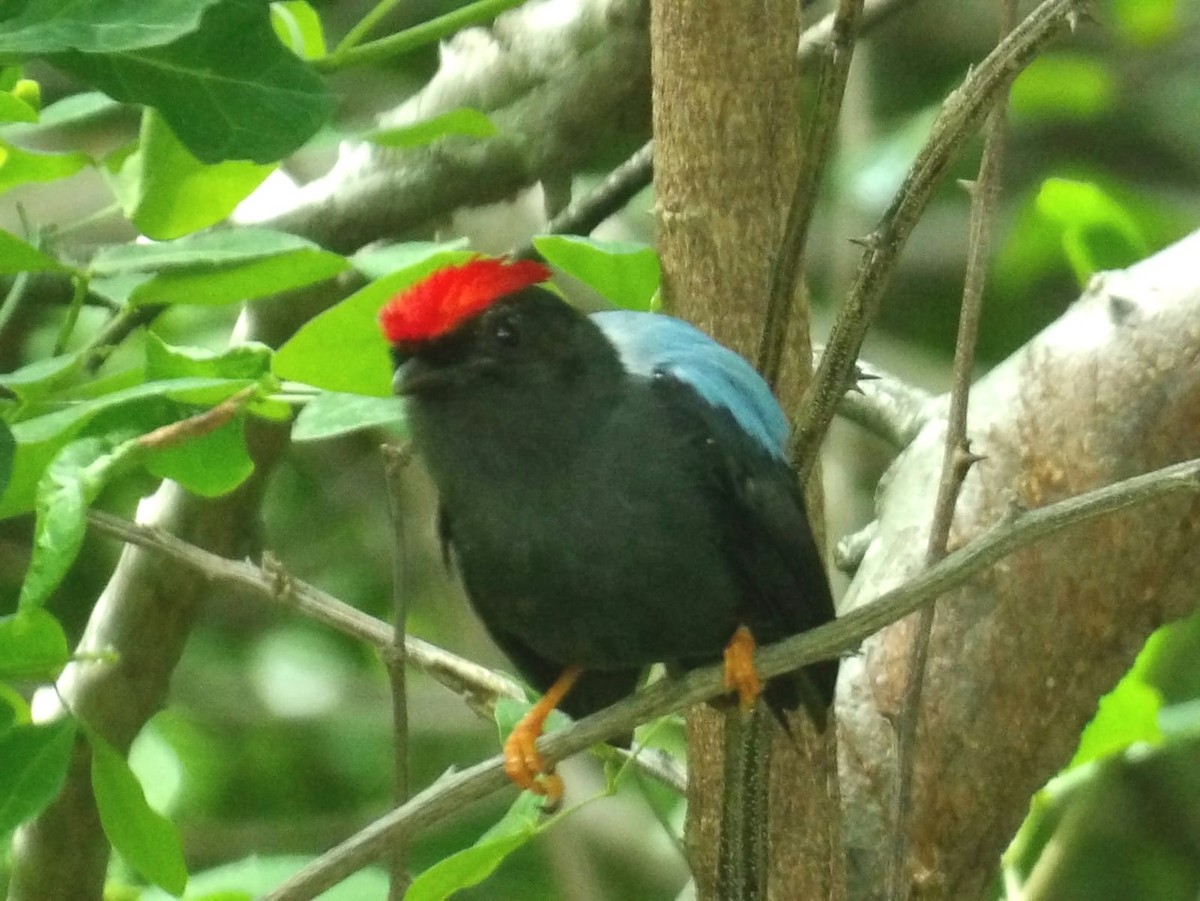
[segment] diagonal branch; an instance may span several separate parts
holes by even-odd
[[[1137,505],[1145,504],[1176,494],[1200,494],[1200,458],[1148,473],[1036,510],[1024,511],[1014,507],[1007,519],[909,581],[829,624],[761,649],[756,657],[756,667],[765,679],[854,650],[862,640],[967,581],[1016,550],[1069,527]],[[498,755],[441,780],[322,856],[264,897],[266,901],[301,901],[315,897],[379,857],[395,841],[410,840],[416,833],[452,816],[466,805],[510,787]],[[723,668],[718,664],[693,671],[682,678],[657,682],[627,699],[543,738],[537,745],[548,766],[649,720],[721,695],[725,692]]]

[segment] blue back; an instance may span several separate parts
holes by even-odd
[[[690,385],[707,403],[728,410],[743,429],[760,443],[775,459],[784,460],[788,428],[787,420],[763,379],[745,359],[686,322],[667,315],[619,310],[592,313],[591,318],[616,348],[625,367],[631,373],[649,378],[659,371]]]

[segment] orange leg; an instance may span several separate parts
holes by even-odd
[[[506,774],[518,787],[545,796],[550,804],[556,804],[564,791],[561,778],[546,768],[536,746],[536,741],[541,734],[548,716],[564,698],[583,671],[578,667],[569,667],[561,674],[544,695],[516,725],[505,742],[503,752]]]
[[[756,642],[748,627],[743,625],[737,629],[724,650],[724,682],[726,689],[737,692],[740,704],[743,709],[748,709],[753,707],[762,689],[761,681],[756,671],[753,660],[756,649]]]

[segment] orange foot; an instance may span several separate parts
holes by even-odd
[[[743,709],[749,709],[753,707],[762,689],[761,681],[756,671],[753,660],[756,649],[756,641],[747,626],[740,626],[735,632],[724,650],[724,684],[726,689],[737,692],[740,704]]]
[[[557,805],[563,793],[563,782],[553,771],[547,769],[536,747],[536,742],[542,732],[546,719],[566,695],[581,674],[580,667],[570,667],[564,671],[528,713],[517,723],[504,744],[503,753],[506,774],[518,787],[546,797],[550,805]]]

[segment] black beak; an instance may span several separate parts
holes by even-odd
[[[409,396],[424,393],[446,384],[449,379],[448,374],[439,369],[431,368],[415,358],[410,358],[401,364],[396,370],[393,379],[393,390],[396,395],[403,396]]]

